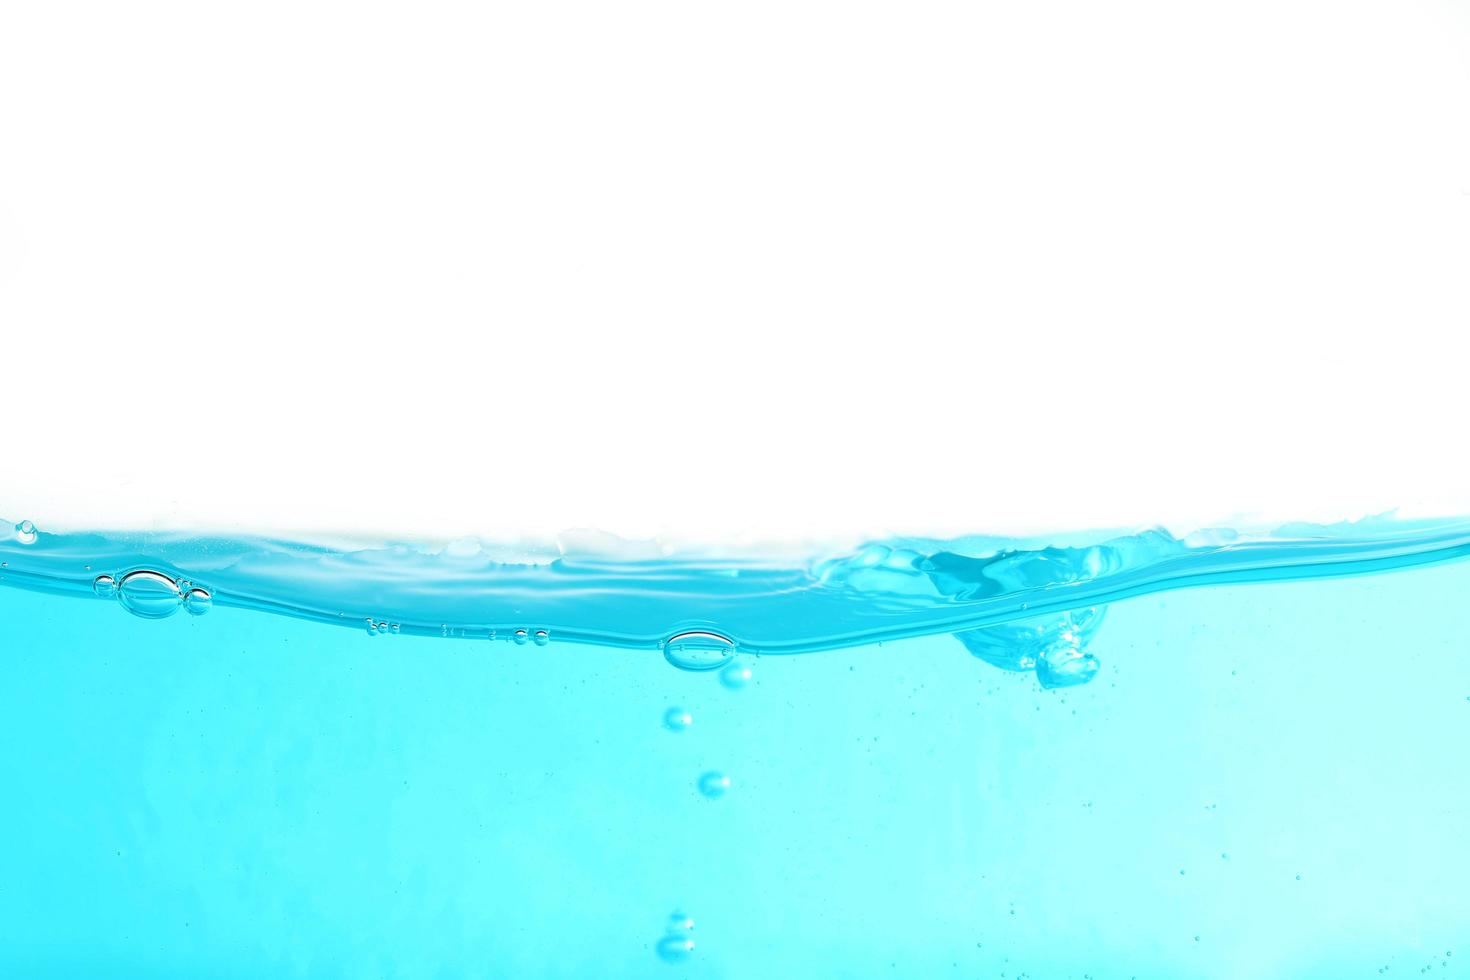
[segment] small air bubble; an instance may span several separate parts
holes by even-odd
[[[752,678],[752,672],[750,668],[739,662],[731,662],[720,673],[720,683],[729,690],[739,690],[745,688]]]
[[[34,524],[29,520],[23,520],[14,526],[15,533],[16,537],[20,544],[25,545],[35,544],[37,537],[37,532]]]
[[[717,771],[710,771],[703,774],[698,781],[698,787],[701,794],[710,799],[718,799],[724,796],[732,784],[729,777]]]
[[[545,646],[549,644],[550,640],[550,634],[548,630],[540,629],[535,632],[533,636],[534,643],[539,646]]]
[[[523,628],[515,631],[513,635],[514,642],[518,645],[523,645],[527,643],[529,639],[529,634],[527,630]]]
[[[686,961],[693,953],[695,946],[694,940],[690,936],[671,933],[660,940],[657,946],[657,954],[663,960],[670,963],[678,963]]]
[[[117,584],[112,576],[105,574],[97,576],[93,583],[93,591],[99,598],[112,599],[117,598]]]
[[[663,723],[666,728],[672,731],[684,731],[692,725],[692,714],[683,708],[675,706],[668,709],[663,715]]]

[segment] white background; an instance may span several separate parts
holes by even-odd
[[[590,526],[627,536],[753,542],[901,532],[944,533],[1351,517],[1382,510],[1470,512],[1464,337],[1470,311],[1470,10],[1465,2],[763,3],[6,4],[0,38],[0,401],[4,415],[0,515],[53,527],[148,525],[431,536],[544,534]]]

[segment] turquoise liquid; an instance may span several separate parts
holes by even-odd
[[[1077,535],[1040,541],[896,540],[805,556],[660,555],[598,541],[516,551],[477,544],[331,549],[274,541],[16,531],[0,543],[1,775],[0,975],[36,977],[1316,977],[1470,975],[1470,656],[1461,622],[1470,583],[1470,522],[1378,522],[1249,533]]]

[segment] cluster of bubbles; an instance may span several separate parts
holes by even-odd
[[[483,628],[452,626],[445,623],[440,625],[440,635],[445,638],[477,636],[487,638],[492,641],[499,639],[509,640],[520,647],[529,644],[544,647],[551,643],[551,632],[545,628],[518,628],[504,635],[494,628]],[[403,624],[369,616],[365,621],[368,635],[394,635],[403,633]]]
[[[749,684],[754,674],[750,667],[736,659],[735,643],[727,637],[711,631],[690,631],[676,635],[664,644],[663,651],[666,660],[679,669],[692,672],[718,672],[720,684],[728,690],[741,690]],[[691,956],[695,946],[692,935],[694,921],[681,913],[674,913],[665,934],[656,947],[659,958],[670,963],[681,963]],[[729,776],[717,770],[707,770],[699,776],[696,784],[699,793],[707,799],[716,800],[726,795],[733,783]],[[681,706],[673,706],[664,711],[663,727],[672,732],[684,732],[693,725],[693,713]]]
[[[665,934],[659,941],[656,947],[658,956],[666,962],[679,963],[687,960],[694,951],[695,945],[693,938],[694,920],[681,912],[676,911],[670,917]]]
[[[1035,673],[1042,686],[1049,689],[1086,683],[1098,672],[1100,662],[1085,648],[1100,627],[1106,610],[1106,606],[1093,606],[1061,613],[1029,618],[1006,624],[958,632],[953,635],[976,657],[1004,670]]]
[[[1418,972],[1421,974],[1429,974],[1433,972],[1437,965],[1432,960],[1436,958],[1431,955],[1430,961],[1420,968]],[[1446,950],[1438,966],[1441,969],[1447,968],[1449,964],[1449,960],[1453,955],[1452,951]],[[1386,964],[1378,968],[1376,972],[1380,975],[1390,973],[1390,966]]]
[[[202,615],[212,609],[213,599],[211,592],[186,580],[178,580],[164,573],[141,568],[122,575],[120,579],[108,574],[98,575],[93,582],[93,592],[100,598],[118,600],[130,613],[145,619],[160,619],[169,617],[182,609],[195,616]]]

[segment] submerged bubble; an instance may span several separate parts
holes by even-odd
[[[207,613],[212,607],[212,594],[203,588],[193,587],[184,596],[184,605],[187,612],[197,616]]]
[[[123,605],[133,614],[146,619],[160,619],[173,615],[184,602],[177,583],[170,577],[159,572],[148,570],[140,570],[126,574],[117,586],[118,596]]]
[[[27,545],[34,544],[37,539],[37,532],[33,523],[29,520],[23,520],[14,527],[16,537],[20,544]]]
[[[656,947],[657,955],[663,960],[670,963],[678,963],[686,961],[692,954],[695,948],[694,938],[685,934],[671,933],[661,938]]]
[[[545,646],[549,644],[550,640],[550,634],[548,630],[540,629],[534,633],[533,638],[534,643],[539,646]]]
[[[720,681],[723,686],[732,690],[740,690],[747,686],[753,676],[750,668],[739,662],[730,662],[720,673]]]
[[[663,715],[663,725],[671,731],[682,731],[688,729],[692,724],[692,716],[685,708],[677,707],[670,707]]]
[[[527,630],[523,628],[515,630],[513,637],[514,642],[518,645],[523,645],[527,643],[529,638],[529,634]]]
[[[719,634],[706,631],[692,631],[679,634],[667,641],[664,646],[664,658],[674,666],[686,671],[704,671],[716,669],[723,666],[731,660],[735,651],[733,641]]]
[[[656,948],[659,957],[667,962],[681,962],[687,959],[695,948],[692,934],[695,920],[681,912],[677,911],[672,913],[666,928],[666,934],[659,942]]]
[[[731,785],[731,779],[722,773],[715,771],[708,771],[699,778],[698,787],[701,794],[710,799],[718,799],[725,795]]]
[[[117,584],[113,577],[106,574],[98,575],[93,584],[93,591],[98,597],[106,599],[114,599],[117,595]]]

